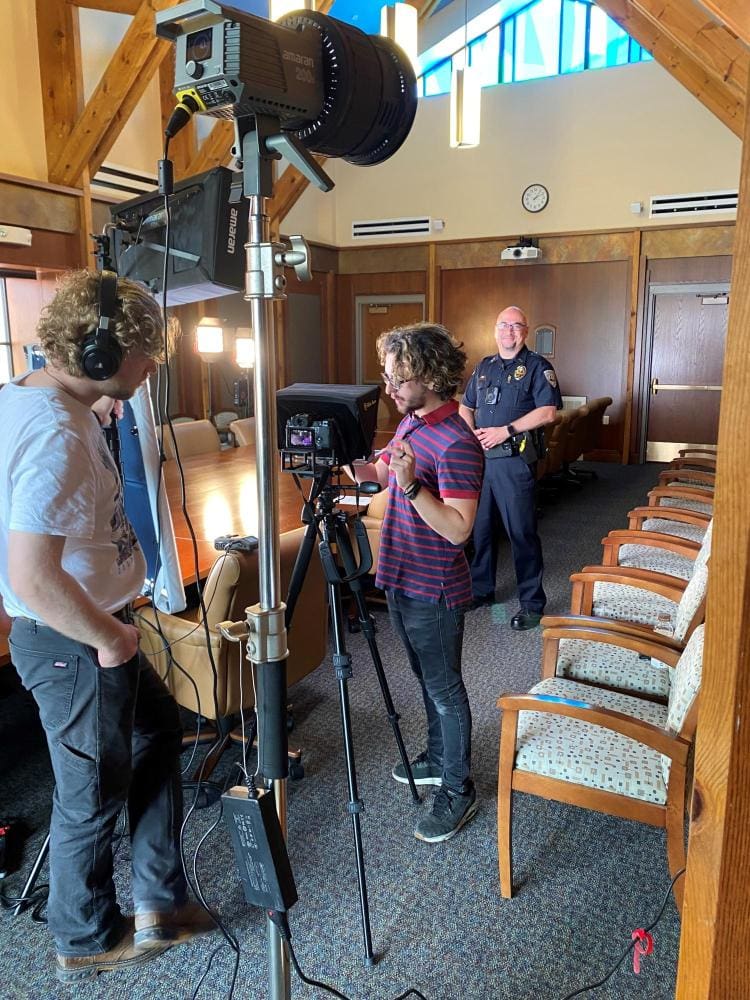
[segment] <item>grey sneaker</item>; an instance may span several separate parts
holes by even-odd
[[[442,767],[430,762],[425,751],[411,762],[412,773],[415,785],[442,785]],[[407,773],[403,763],[399,762],[392,770],[392,775],[395,780],[401,783],[408,784]]]
[[[418,823],[414,834],[417,839],[430,843],[436,843],[450,839],[468,822],[472,819],[477,810],[476,793],[473,783],[465,794],[454,793],[443,786],[435,796],[431,812]]]

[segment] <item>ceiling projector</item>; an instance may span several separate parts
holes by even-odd
[[[540,259],[542,255],[541,251],[538,247],[527,245],[515,245],[505,248],[501,253],[501,260],[536,260]]]

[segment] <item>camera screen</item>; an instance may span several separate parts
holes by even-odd
[[[208,60],[212,54],[212,44],[213,28],[206,28],[188,35],[186,39],[186,61],[202,62]]]
[[[313,434],[312,429],[293,429],[289,428],[289,444],[293,447],[299,447],[312,448],[314,443]]]

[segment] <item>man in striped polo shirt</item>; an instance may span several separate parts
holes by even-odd
[[[460,416],[454,396],[462,382],[467,356],[445,328],[431,324],[419,324],[382,333],[377,344],[386,389],[403,417],[390,446],[375,463],[356,463],[355,471],[358,481],[377,479],[390,493],[381,533],[376,583],[386,592],[392,622],[405,647],[410,664],[421,686],[427,717],[427,748],[412,764],[415,783],[440,785],[430,812],[416,825],[415,837],[431,843],[450,839],[476,812],[476,793],[470,777],[471,711],[460,668],[465,613],[472,600],[471,579],[463,548],[472,531],[482,479],[483,459],[481,446]],[[407,782],[403,763],[393,770],[395,780]]]

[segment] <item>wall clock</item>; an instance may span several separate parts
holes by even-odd
[[[547,206],[549,199],[549,193],[545,186],[539,183],[529,184],[522,194],[522,204],[525,209],[532,213],[537,213],[543,210]]]

